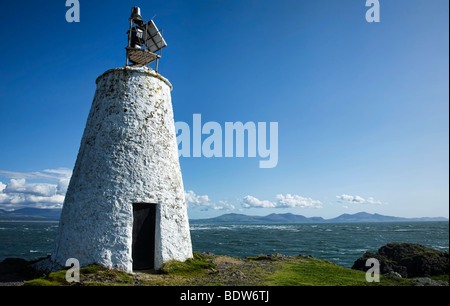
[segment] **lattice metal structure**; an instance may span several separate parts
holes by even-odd
[[[128,45],[126,48],[126,65],[128,66],[130,62],[136,65],[147,65],[156,60],[156,73],[158,69],[158,62],[161,57],[161,49],[167,46],[162,34],[158,29],[153,21],[145,22],[141,16],[139,7],[133,7],[131,16],[129,20],[130,27],[128,33]],[[159,55],[155,53],[159,51]]]

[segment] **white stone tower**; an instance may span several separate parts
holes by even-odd
[[[54,252],[51,257],[51,262],[64,266],[67,258],[77,258],[81,266],[97,263],[105,267],[118,269],[130,272],[137,269],[160,268],[164,262],[173,259],[182,261],[192,257],[192,250],[185,197],[178,155],[178,151],[171,98],[172,87],[169,81],[146,66],[127,66],[107,71],[97,79],[97,88],[88,118],[78,155],[64,203]]]

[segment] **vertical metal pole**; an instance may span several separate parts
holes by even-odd
[[[163,29],[161,29],[160,32],[161,37],[163,37]],[[158,51],[160,51],[160,59],[162,56],[162,48]]]
[[[144,54],[144,47],[148,52],[146,41],[148,37],[149,33],[148,32],[148,23],[145,23],[145,31],[143,37],[143,47],[142,49]],[[145,66],[149,67],[150,62]]]
[[[126,47],[130,47],[131,39],[131,35],[132,21],[130,17],[129,21],[130,19],[130,25],[128,35],[128,46]],[[128,50],[126,50],[126,66],[130,65],[129,64],[128,55]]]
[[[157,58],[156,63],[156,71],[155,71],[157,74],[158,70],[158,66],[159,58]],[[162,57],[162,47],[159,51],[160,53],[160,57]],[[160,33],[161,37],[163,37],[162,33],[163,31],[161,28]]]

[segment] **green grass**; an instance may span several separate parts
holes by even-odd
[[[131,275],[127,273],[120,271],[102,268],[101,266],[97,265],[89,265],[91,266],[84,267],[80,269],[80,279],[84,279],[83,283],[86,285],[95,285],[99,286],[114,285],[126,285],[132,283],[133,279]],[[25,282],[24,286],[71,286],[78,284],[74,282],[70,283],[66,281],[66,274],[67,270],[61,270],[57,272],[53,272],[36,279],[30,280]],[[98,281],[92,278],[95,277],[102,281]]]
[[[282,263],[283,268],[276,271],[265,280],[265,285],[274,286],[369,286],[374,285],[389,286],[410,285],[410,281],[395,277],[385,277],[381,276],[379,283],[374,282],[370,283],[366,281],[364,272],[342,267],[327,261],[313,258],[299,260],[295,262],[290,262]]]
[[[431,276],[430,279],[434,280],[438,280],[448,282],[450,282],[450,277],[447,273],[446,275],[435,276]]]
[[[57,272],[53,272],[48,275],[38,278],[32,280],[26,281],[24,285],[27,286],[62,286],[69,285],[65,278],[67,270],[62,270]]]
[[[187,260],[183,262],[175,260],[171,260],[163,264],[161,271],[166,274],[171,275],[175,275],[185,277],[190,277],[197,276],[205,274],[208,270],[217,268],[212,262],[213,261],[208,260],[208,256],[203,255],[195,251],[192,258]]]
[[[164,263],[162,270],[162,274],[154,273],[131,274],[120,271],[103,268],[97,265],[93,265],[79,269],[81,284],[69,283],[65,280],[66,270],[55,272],[26,282],[25,285],[32,286],[66,286],[70,285],[105,286],[154,285],[210,285],[214,286],[229,285],[243,285],[250,286],[255,285],[278,286],[404,286],[413,285],[412,280],[393,276],[380,276],[380,282],[367,283],[364,272],[342,267],[328,261],[314,258],[298,257],[264,258],[260,256],[253,258],[248,258],[244,261],[226,256],[206,256],[194,251],[194,257],[183,262],[174,260]],[[448,281],[448,276],[432,278]],[[232,275],[236,272],[245,276],[240,278]]]

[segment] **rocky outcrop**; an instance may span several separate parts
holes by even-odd
[[[0,286],[21,286],[25,280],[28,280],[36,276],[35,270],[31,266],[32,262],[19,258],[5,258],[0,264]]]
[[[376,253],[371,252],[367,252],[360,258],[356,260],[352,268],[357,270],[366,271],[370,268],[365,266],[366,260],[370,258],[375,258],[379,260],[380,264],[380,273],[384,275],[387,274],[398,274],[402,277],[425,277],[449,274],[449,253],[437,251],[418,244],[408,243],[390,243],[380,248]]]

